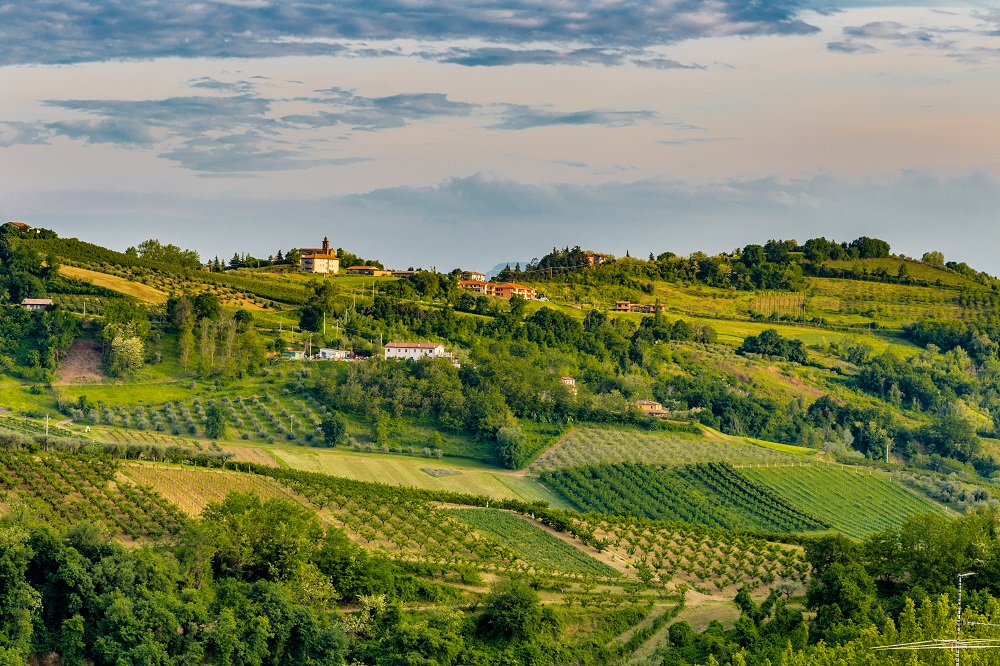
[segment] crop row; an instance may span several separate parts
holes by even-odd
[[[161,539],[178,531],[182,521],[181,515],[168,501],[146,487],[131,487],[126,484],[110,484],[118,466],[108,460],[80,455],[31,454],[4,450],[0,455],[0,484],[10,500],[21,501],[33,515],[58,529],[84,520],[102,524],[134,539],[144,538]]]
[[[660,434],[592,428],[581,428],[573,431],[556,447],[545,453],[534,463],[533,468],[542,471],[607,463],[628,462],[668,465],[680,465],[704,462],[757,463],[771,463],[792,460],[793,456],[768,448],[744,442],[721,442],[711,441],[692,435],[681,435],[673,433]]]
[[[612,514],[628,514],[649,519],[679,521],[726,529],[755,529],[773,531],[796,531],[825,527],[822,522],[797,508],[768,489],[742,476],[729,465],[721,463],[702,463],[672,469],[635,463],[617,463],[543,472],[542,479],[567,500],[583,510]]]

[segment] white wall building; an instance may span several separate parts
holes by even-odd
[[[385,358],[409,359],[414,360],[426,357],[430,357],[434,358],[447,356],[444,346],[439,343],[395,342],[390,342],[385,345]]]
[[[346,350],[331,349],[325,348],[320,348],[317,357],[321,359],[330,360],[345,360],[349,358],[350,352]]]

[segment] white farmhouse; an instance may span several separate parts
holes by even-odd
[[[444,346],[439,343],[397,342],[391,342],[385,345],[385,358],[407,359],[414,360],[421,358],[428,357],[434,358],[441,357],[447,357]]]
[[[346,350],[342,350],[326,348],[320,348],[319,352],[317,356],[319,359],[330,360],[347,360],[350,356],[350,352]]]

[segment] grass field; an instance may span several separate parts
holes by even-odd
[[[619,575],[616,570],[535,526],[522,518],[506,512],[493,509],[450,509],[452,514],[475,528],[481,533],[512,549],[525,561],[537,569],[553,569],[574,573],[613,577]]]
[[[453,458],[437,459],[414,455],[357,452],[340,449],[310,449],[298,447],[268,447],[278,462],[291,468],[357,480],[420,488],[468,493],[498,498],[521,499],[527,501],[546,501],[555,508],[568,508],[567,504],[553,492],[534,478],[503,473],[496,469],[470,460]],[[455,472],[434,477],[422,468]]]
[[[652,464],[679,465],[701,462],[728,462],[736,464],[754,462],[784,462],[798,459],[800,454],[813,454],[810,449],[770,443],[762,446],[743,439],[727,436],[707,428],[702,431],[709,436],[684,433],[651,433],[635,430],[587,428],[580,428],[571,432],[556,446],[541,455],[530,468],[540,470],[546,470],[614,462],[639,462]]]
[[[166,293],[144,284],[132,281],[109,274],[71,266],[59,266],[59,273],[67,277],[83,280],[97,286],[104,287],[135,298],[146,303],[157,304],[165,303],[168,297]]]
[[[892,481],[888,474],[878,471],[846,468],[822,464],[806,466],[760,468],[756,467],[740,470],[748,477],[769,487],[787,501],[827,522],[835,529],[853,537],[862,538],[877,532],[898,528],[911,516],[929,513],[944,514],[938,505],[917,496],[902,486]]]

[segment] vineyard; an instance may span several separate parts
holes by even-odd
[[[587,533],[591,542],[628,563],[632,572],[641,581],[657,581],[663,584],[685,582],[706,594],[747,584],[753,587],[773,584],[780,579],[800,584],[805,582],[809,568],[800,548],[771,542],[745,535],[693,525],[655,521],[624,516],[602,516],[588,513],[579,529]]]
[[[725,463],[702,463],[670,468],[631,463],[614,464],[557,470],[543,474],[543,480],[582,510],[621,515],[626,514],[657,520],[679,521],[726,529],[752,529],[793,532],[828,527],[825,523],[786,501],[766,487],[750,480]]]
[[[133,486],[113,482],[118,466],[109,460],[81,454],[32,454],[14,451],[0,451],[0,504],[10,508],[20,502],[33,517],[59,530],[82,521],[103,525],[133,539],[148,538],[155,540],[164,538],[179,531],[183,519],[177,509],[159,495],[144,486]]]
[[[46,427],[44,421],[30,420],[26,418],[18,417],[3,414],[0,418],[0,428],[17,431],[31,435],[44,435],[46,432]],[[48,427],[48,432],[50,436],[61,437],[77,437],[78,434],[50,423]]]
[[[892,482],[887,474],[865,470],[854,470],[824,465],[813,465],[801,467],[755,468],[740,470],[749,478],[768,487],[787,501],[809,512],[836,529],[850,536],[862,538],[874,533],[890,529],[898,529],[911,516],[930,513],[944,513],[939,506],[919,497],[899,484]]]
[[[567,435],[558,446],[546,452],[532,465],[532,469],[547,471],[568,467],[577,467],[617,462],[630,462],[667,465],[683,465],[701,462],[760,463],[787,462],[798,458],[774,449],[737,440],[713,441],[700,436],[677,433],[654,434],[637,431],[579,428]]]
[[[493,539],[517,553],[520,558],[538,570],[563,571],[573,573],[612,577],[619,575],[617,571],[592,557],[513,514],[495,509],[463,508],[448,511],[475,528],[483,535]]]
[[[197,516],[209,503],[222,501],[231,492],[251,492],[265,499],[280,498],[305,503],[286,488],[274,480],[267,477],[220,470],[199,470],[138,463],[129,463],[122,466],[120,474],[139,485],[152,488],[188,515]]]

